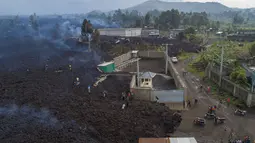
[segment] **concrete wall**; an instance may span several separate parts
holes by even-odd
[[[137,37],[141,36],[141,33],[142,29],[140,28],[128,28],[127,30],[126,28],[125,35],[127,37]]]
[[[177,87],[177,88],[185,90],[184,91],[184,97],[186,101],[188,97],[188,91],[187,87],[185,83],[181,78],[178,72],[175,68],[174,65],[170,59],[172,58],[168,57],[169,61],[168,59],[168,70],[169,70],[171,74],[174,79],[175,83]],[[139,57],[142,58],[165,58],[165,54],[164,52],[152,51],[139,51],[138,54]]]
[[[98,29],[100,33],[100,35],[109,36],[114,36],[129,37],[137,37],[141,36],[141,34],[142,28],[106,28],[104,29]]]
[[[118,28],[120,29],[116,28],[110,28],[112,29],[107,28],[105,29],[98,29],[100,33],[100,35],[111,36],[120,36],[124,37],[126,34],[126,30],[124,29]]]
[[[141,33],[142,38],[143,37],[147,37],[155,35],[159,35],[159,30],[157,29],[143,29]],[[154,35],[151,35],[152,34]]]
[[[255,93],[253,93],[250,91],[241,87],[228,79],[226,77],[222,77],[221,86],[221,88],[230,93],[235,97],[237,97],[239,99],[244,101],[248,107],[255,106]],[[214,72],[216,71],[211,69],[213,69],[212,65],[209,65],[206,70],[206,76],[211,80],[217,84],[219,83],[219,72]]]
[[[170,72],[175,81],[176,85],[179,89],[183,89],[183,94],[185,101],[187,101],[188,97],[188,91],[187,87],[185,83],[181,78],[178,72],[175,68],[173,63],[171,61],[169,56],[168,58],[168,69]],[[152,96],[151,90],[147,89],[138,88],[137,89],[134,84],[134,80],[133,82],[132,80],[130,84],[134,85],[133,88],[132,86],[129,88],[132,88],[135,94],[136,95],[140,96],[135,98],[143,100],[148,100],[155,101],[155,97]],[[138,54],[139,58],[165,58],[165,54],[164,52],[152,51],[139,51]],[[186,106],[186,102],[185,103],[185,108]],[[183,107],[183,102],[182,105]],[[140,97],[141,96],[143,97]]]
[[[183,110],[184,108],[183,107],[183,103],[165,103],[166,106],[170,108],[168,109],[179,110]]]
[[[139,57],[142,58],[164,58],[165,56],[164,52],[150,51],[139,51],[138,54]]]
[[[115,66],[118,67],[119,66],[126,61],[130,60],[132,58],[131,53],[132,52],[128,52],[128,53],[122,55],[115,58],[114,59]]]

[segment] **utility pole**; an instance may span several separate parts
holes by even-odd
[[[91,44],[90,42],[91,42],[90,34],[88,37],[88,41],[89,41],[88,45],[89,53],[91,50],[91,46],[90,48]]]
[[[220,48],[221,46],[221,58],[220,69],[219,82],[219,88],[221,86],[222,76],[223,64],[224,52],[224,48],[221,44]],[[220,40],[221,38],[221,33],[220,35]]]
[[[140,77],[139,70],[139,59],[137,57],[137,83],[139,88],[140,86],[140,78],[139,75]]]
[[[166,46],[165,49],[165,61],[166,59],[165,63],[166,61],[165,66],[165,74],[167,74],[168,68],[168,60],[169,62],[168,55],[168,45],[170,44],[162,44]]]
[[[222,77],[223,63],[224,54],[224,50],[223,46],[219,46],[221,47],[221,57],[220,70],[219,82],[219,86],[221,86]]]

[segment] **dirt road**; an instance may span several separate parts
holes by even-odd
[[[234,116],[234,109],[230,107],[227,107],[223,104],[220,109],[217,110],[217,115],[221,117],[225,117],[227,120],[225,124],[216,126],[213,123],[213,121],[206,121],[207,125],[203,128],[194,127],[192,124],[193,119],[196,117],[203,117],[206,112],[207,112],[208,106],[217,105],[218,101],[209,95],[204,92],[200,92],[197,88],[200,84],[199,78],[195,76],[190,73],[184,77],[181,75],[182,79],[186,82],[188,89],[188,94],[191,98],[195,98],[199,100],[199,104],[194,107],[183,113],[183,120],[181,125],[178,130],[175,134],[177,136],[184,135],[189,136],[193,136],[200,142],[220,142],[222,139],[225,143],[228,139],[232,129],[237,136],[243,138],[244,135],[250,135],[251,138],[254,138],[255,134],[255,130],[252,126],[255,122],[255,118],[251,115],[244,117]],[[179,73],[182,73],[182,69],[186,67],[185,62],[180,62],[175,65],[176,68]]]

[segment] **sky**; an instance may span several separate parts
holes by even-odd
[[[0,15],[10,15],[8,14],[16,15],[26,15],[34,13],[34,12],[38,14],[55,14],[76,13],[86,13],[90,11],[95,10],[107,11],[114,10],[120,8],[127,8],[141,3],[147,1],[145,0],[0,0]],[[193,1],[200,2],[219,2],[229,7],[247,8],[254,7],[255,7],[255,0],[161,0],[164,1],[188,1],[195,2]]]

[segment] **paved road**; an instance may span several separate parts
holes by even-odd
[[[196,117],[203,117],[206,112],[207,112],[208,106],[213,105],[217,105],[218,101],[209,95],[198,91],[197,87],[200,85],[200,80],[195,76],[189,73],[184,78],[182,75],[182,79],[186,82],[188,89],[188,93],[189,97],[199,99],[199,104],[196,106],[183,113],[183,121],[181,125],[175,135],[180,136],[192,136],[196,137],[199,142],[220,142],[222,138],[226,142],[232,130],[239,136],[242,137],[247,134],[254,138],[255,136],[255,120],[253,116],[241,117],[233,115],[234,109],[227,107],[224,105],[217,111],[217,115],[221,117],[225,117],[227,119],[226,123],[221,125],[215,126],[212,121],[207,121],[207,125],[203,128],[194,127],[192,124],[193,119]],[[178,64],[174,64],[178,72],[182,74],[182,69],[186,66],[185,62],[179,62]]]

